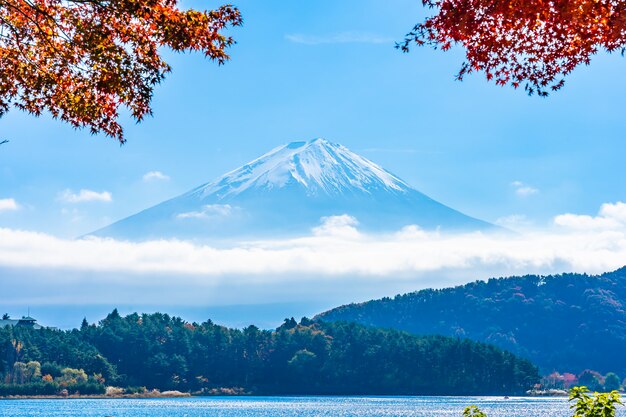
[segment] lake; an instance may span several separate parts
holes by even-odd
[[[285,417],[289,416],[308,417],[318,416],[329,417],[415,417],[460,416],[465,406],[473,404],[477,405],[491,417],[563,417],[570,416],[567,399],[563,398],[518,398],[504,399],[500,397],[196,397],[179,399],[112,399],[92,400],[88,399],[72,400],[0,400],[0,417],[51,417],[55,416],[72,417],[203,417],[207,416],[224,417]],[[626,410],[620,408],[618,416],[626,416]]]

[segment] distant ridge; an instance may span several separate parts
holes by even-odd
[[[356,218],[363,230],[378,232],[394,231],[408,225],[417,225],[425,229],[439,228],[446,231],[496,229],[493,225],[465,215],[434,200],[414,189],[401,179],[369,160],[352,152],[343,146],[319,138],[308,142],[294,142],[278,147],[241,167],[195,189],[96,231],[95,235],[131,239],[168,238],[190,238],[194,239],[275,237],[310,233],[311,228],[318,226],[323,217],[346,215]]]
[[[492,344],[533,361],[545,374],[553,371],[579,373],[587,368],[603,373],[616,372],[623,377],[626,373],[626,359],[623,354],[626,347],[626,266],[616,271],[594,276],[583,274],[566,274],[550,276],[529,276],[492,279],[486,282],[480,281],[461,286],[439,290],[429,289],[389,298],[342,306],[320,314],[315,318],[327,321],[348,321],[370,326],[403,330],[419,335],[437,334],[461,337]]]

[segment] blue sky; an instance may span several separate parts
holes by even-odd
[[[237,2],[244,16],[246,25],[231,32],[239,42],[231,51],[232,61],[220,68],[197,54],[169,55],[174,71],[155,92],[154,117],[139,125],[125,119],[128,144],[122,147],[106,137],[93,137],[45,117],[37,119],[14,110],[0,120],[0,135],[11,140],[0,152],[0,198],[13,198],[23,209],[0,212],[0,226],[42,231],[68,237],[85,233],[214,178],[284,142],[320,137],[338,142],[384,166],[424,192],[453,207],[489,221],[514,214],[524,215],[541,225],[560,212],[595,213],[601,203],[626,200],[626,171],[620,167],[625,150],[623,109],[626,99],[622,57],[599,54],[589,67],[579,67],[569,79],[565,89],[547,99],[526,96],[524,92],[493,86],[478,73],[459,83],[453,79],[462,61],[462,51],[443,52],[420,48],[405,56],[392,47],[425,13],[418,0],[297,2],[244,0]],[[83,189],[110,193],[111,201],[68,203],[59,197],[67,190],[76,193]],[[144,173],[160,171],[170,180],[142,181]],[[519,195],[514,181],[522,182],[538,192]],[[186,4],[202,8],[204,2]]]
[[[552,227],[554,217],[568,212],[591,217],[560,217],[563,224],[591,225],[606,233],[606,228],[622,221],[625,206],[606,206],[601,217],[594,217],[603,203],[626,202],[625,137],[626,80],[623,76],[624,57],[601,53],[570,76],[563,90],[547,98],[529,97],[523,92],[490,84],[478,73],[459,83],[453,79],[463,60],[462,50],[443,52],[420,47],[405,55],[392,47],[427,12],[417,0],[374,1],[362,0],[271,1],[243,0],[236,2],[246,20],[244,26],[231,31],[239,43],[231,49],[232,61],[220,68],[197,54],[166,54],[174,70],[156,91],[153,103],[154,116],[137,125],[127,117],[124,121],[128,143],[121,148],[114,140],[78,131],[47,117],[35,118],[14,110],[0,120],[0,137],[11,141],[0,147],[0,229],[5,228],[4,238],[32,242],[30,246],[73,248],[67,238],[80,236],[213,179],[286,142],[322,137],[342,144],[376,162],[430,196],[467,214],[493,222],[508,218],[539,230]],[[564,240],[543,238],[524,243],[529,257],[467,273],[472,263],[455,265],[448,282],[485,278],[487,273],[559,271],[567,268],[597,272],[621,263],[625,252],[611,253],[604,263],[561,261],[567,254],[557,253],[550,261],[537,261],[543,253],[529,254],[544,243],[558,247]],[[266,301],[306,300],[314,287],[325,306],[399,292],[434,283],[394,277],[395,281],[360,281],[359,291],[347,292],[337,299],[337,283],[327,280],[326,288],[314,279],[300,287],[297,296],[284,290],[283,282],[274,281]],[[16,259],[19,251],[13,258],[0,262],[6,281],[34,275]],[[257,287],[249,287],[250,297],[238,299],[236,285],[227,298],[231,305],[252,302]],[[601,241],[596,247],[624,244],[622,230],[614,242]],[[215,7],[218,2],[185,2],[186,6]],[[584,255],[586,238],[579,237],[577,250]],[[465,240],[445,243],[459,249],[469,244]],[[39,253],[54,258],[60,255],[42,249]],[[96,291],[98,285],[85,284],[85,291]],[[14,231],[44,232],[44,237]],[[356,288],[352,277],[344,288]],[[159,300],[146,298],[145,303],[159,304]],[[21,298],[14,303],[37,302]],[[41,299],[50,296],[42,288]],[[50,275],[37,273],[42,281]],[[59,294],[58,303],[68,303]]]

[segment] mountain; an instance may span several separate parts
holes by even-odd
[[[626,267],[616,271],[596,276],[569,274],[550,276],[530,276],[493,279],[440,290],[430,289],[403,295],[339,307],[321,314],[315,318],[326,321],[350,321],[370,326],[399,329],[419,335],[437,334],[462,337],[489,343],[531,360],[545,373],[553,371],[578,373],[588,368],[605,373],[611,371],[626,376],[626,357],[622,354],[626,349]]]
[[[326,217],[348,215],[356,219],[363,230],[377,232],[395,231],[407,225],[417,225],[425,229],[460,230],[484,230],[496,227],[465,215],[434,200],[414,189],[402,180],[369,160],[352,152],[343,146],[319,138],[308,142],[293,142],[279,147],[212,182],[200,186],[184,194],[117,222],[94,233],[95,235],[131,239],[139,239],[173,237],[178,238],[252,238],[307,234]]]

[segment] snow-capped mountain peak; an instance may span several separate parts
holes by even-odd
[[[428,197],[378,165],[340,145],[321,139],[290,143],[278,147],[241,167],[195,189],[128,217],[95,232],[96,235],[128,239],[169,238],[228,240],[307,235],[318,228],[322,220],[339,216],[352,219],[361,231],[392,233],[412,224],[424,229],[459,230],[488,230],[495,226],[463,214]]]
[[[245,165],[224,175],[217,180],[196,189],[194,193],[202,197],[215,196],[221,199],[238,195],[247,190],[256,189],[273,189],[291,186],[297,186],[305,188],[308,195],[333,195],[348,192],[358,192],[369,193],[374,190],[386,189],[397,192],[406,192],[410,187],[404,182],[375,163],[352,152],[342,145],[332,143],[322,138],[307,141],[293,142],[278,147]]]

